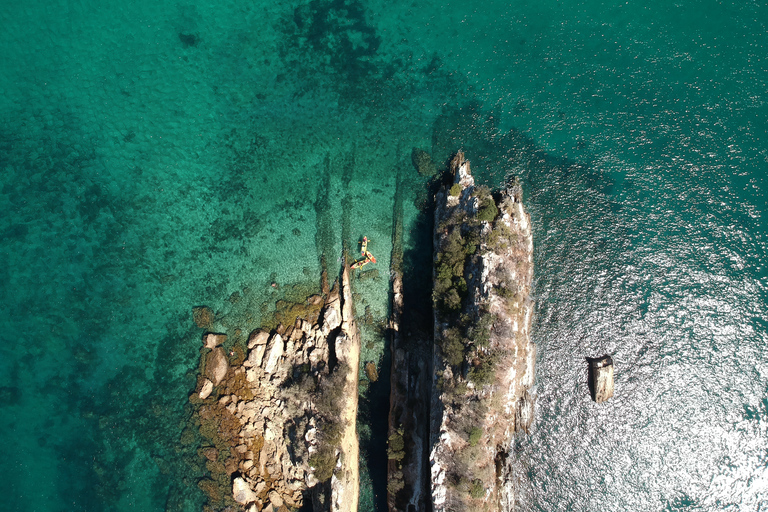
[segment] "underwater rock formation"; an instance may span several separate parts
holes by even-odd
[[[434,511],[461,510],[512,510],[515,503],[508,459],[515,432],[527,432],[532,420],[534,400],[529,391],[534,379],[535,347],[529,337],[533,305],[529,297],[533,275],[531,220],[521,202],[521,187],[516,181],[494,196],[488,188],[475,186],[469,164],[460,151],[450,164],[454,184],[440,190],[435,197],[434,262],[434,330],[433,377],[430,432],[431,497]]]
[[[325,297],[309,297],[310,310],[319,311],[313,318],[299,316],[290,328],[269,332],[257,329],[247,339],[247,352],[230,364],[216,334],[204,334],[198,387],[189,399],[196,407],[196,418],[203,443],[198,453],[212,477],[200,481],[199,486],[209,496],[208,509],[219,510],[234,507],[250,511],[299,509],[311,501],[314,511],[357,511],[358,493],[358,443],[356,431],[357,397],[360,339],[354,316],[348,271],[345,267],[340,279]],[[238,357],[233,349],[229,357]]]
[[[413,148],[411,156],[412,162],[417,171],[421,176],[430,177],[437,173],[437,168],[429,153],[419,148]]]

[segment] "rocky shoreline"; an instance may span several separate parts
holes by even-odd
[[[533,417],[535,347],[529,336],[533,307],[530,296],[533,274],[531,220],[522,205],[520,184],[513,182],[499,193],[476,185],[461,151],[450,161],[449,178],[434,194],[433,260],[430,266],[427,255],[418,268],[432,266],[432,300],[419,289],[429,282],[411,277],[403,267],[402,180],[398,180],[393,223],[388,339],[391,356],[387,445],[387,508],[392,512],[467,510],[513,511],[514,501],[509,456],[514,435],[527,432]],[[322,292],[294,302],[284,302],[274,329],[256,329],[247,336],[235,329],[235,344],[225,334],[207,331],[203,336],[197,385],[189,400],[194,411],[189,424],[199,442],[198,455],[208,474],[197,483],[208,499],[204,511],[286,512],[292,510],[357,512],[360,497],[359,444],[357,430],[359,375],[378,380],[377,365],[369,361],[361,368],[361,338],[355,316],[349,266],[345,263],[331,288],[324,271]],[[213,313],[202,306],[193,310],[196,325],[211,328]]]
[[[222,347],[227,335],[212,333],[204,334],[198,385],[190,400],[196,408],[195,415],[203,443],[200,452],[212,477],[201,480],[198,485],[209,497],[208,509],[219,510],[236,504],[249,512],[299,509],[311,500],[313,510],[357,511],[358,487],[358,444],[356,431],[357,397],[360,338],[355,320],[348,271],[345,265],[339,281],[325,294],[308,297],[304,315],[287,328],[281,325],[273,333],[258,329],[248,336],[246,357],[231,364],[230,358],[238,356],[233,350],[228,355]]]

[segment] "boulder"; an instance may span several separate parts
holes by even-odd
[[[259,345],[250,351],[248,358],[248,362],[251,367],[261,367],[266,348],[266,345]]]
[[[328,305],[325,310],[323,316],[323,322],[321,331],[324,336],[328,336],[329,333],[340,326],[342,320],[338,301]]]
[[[247,345],[249,350],[261,345],[266,345],[269,338],[269,333],[260,329],[256,329],[250,334]]]
[[[218,386],[224,378],[229,368],[229,366],[225,351],[222,347],[215,347],[208,355],[205,368],[205,374],[208,379],[212,381],[215,386]]]
[[[278,508],[284,505],[284,501],[282,498],[276,491],[272,490],[273,491],[270,491],[268,495],[270,502],[274,507]]]
[[[614,391],[614,372],[613,361],[609,354],[597,359],[590,359],[590,372],[589,370],[590,386],[594,401],[598,403],[601,403],[613,397]]]
[[[257,495],[243,478],[238,477],[233,480],[233,497],[236,502],[242,505],[246,505],[253,502],[257,499]]]
[[[214,386],[212,382],[209,379],[205,378],[204,381],[203,385],[199,394],[199,397],[204,400],[205,399],[209,396],[213,390]]]
[[[271,374],[275,372],[278,363],[283,354],[284,347],[283,346],[283,339],[279,334],[275,334],[273,337],[268,350],[268,356],[264,365],[264,373]]]
[[[227,338],[226,334],[211,333],[207,333],[203,335],[203,342],[205,347],[212,349],[223,344]]]

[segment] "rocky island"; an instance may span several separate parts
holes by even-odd
[[[513,510],[514,497],[508,460],[513,434],[528,431],[533,415],[533,399],[529,393],[534,381],[535,347],[529,337],[533,306],[529,296],[533,279],[532,239],[529,215],[523,210],[520,183],[513,183],[495,196],[485,187],[476,187],[467,162],[461,152],[450,162],[454,180],[451,186],[438,192],[436,199],[434,240],[435,282],[433,381],[430,438],[432,449],[430,454],[433,510]]]
[[[516,180],[495,195],[487,187],[475,186],[469,163],[460,151],[451,161],[447,181],[436,193],[434,202],[433,315],[429,331],[419,333],[416,328],[405,334],[400,326],[403,313],[402,274],[393,268],[392,398],[390,412],[389,511],[434,510],[513,510],[514,498],[508,458],[514,433],[527,432],[533,417],[533,398],[529,390],[534,383],[535,347],[529,337],[533,306],[529,297],[533,274],[531,220],[522,205],[522,189]]]
[[[533,306],[529,297],[533,275],[531,221],[523,206],[521,185],[514,180],[498,193],[475,184],[468,162],[460,151],[451,161],[444,178],[435,177],[434,201],[427,210],[434,220],[431,249],[432,295],[414,289],[415,278],[403,269],[402,200],[395,201],[390,282],[391,312],[387,329],[391,354],[389,419],[387,449],[387,505],[390,511],[513,510],[514,502],[509,457],[514,434],[527,432],[532,420],[535,347],[529,337]],[[344,263],[332,287],[323,273],[321,292],[286,306],[272,328],[258,328],[232,342],[226,334],[205,330],[196,385],[189,399],[194,410],[185,436],[199,440],[198,455],[208,474],[197,483],[208,499],[205,511],[235,510],[276,512],[292,510],[357,511],[359,499],[359,447],[356,427],[360,375],[374,382],[378,377],[375,363],[360,364],[360,333],[356,321],[349,265]],[[195,308],[194,321],[199,327],[212,326],[210,309],[201,307]],[[427,299],[413,308],[416,290]]]

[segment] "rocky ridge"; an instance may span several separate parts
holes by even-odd
[[[531,220],[521,202],[521,187],[515,182],[495,196],[475,186],[468,162],[460,151],[452,161],[453,184],[440,190],[435,197],[435,291],[434,330],[433,379],[430,431],[431,498],[434,511],[461,510],[513,510],[514,497],[508,460],[513,434],[528,431],[533,415],[533,398],[530,392],[534,380],[535,347],[529,337],[533,305],[529,297],[533,275]],[[459,263],[445,264],[457,246],[462,250]],[[452,278],[444,277],[452,269]]]
[[[197,484],[209,497],[208,510],[222,510],[230,506],[251,512],[298,509],[311,499],[313,511],[357,511],[358,493],[358,443],[356,429],[358,376],[360,339],[354,315],[348,269],[345,265],[340,281],[325,296],[317,295],[307,298],[309,314],[297,318],[292,326],[271,332],[255,329],[247,339],[247,354],[226,353],[222,346],[227,336],[208,332],[204,336],[198,385],[190,400],[196,407],[196,414],[203,445],[198,451],[211,475]]]

